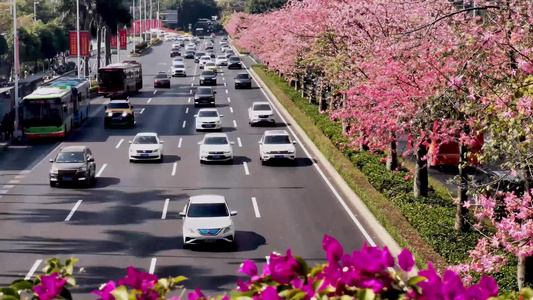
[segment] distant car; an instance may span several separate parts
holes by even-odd
[[[206,55],[206,53],[204,52],[197,52],[196,51],[195,56],[194,62],[199,63],[201,57]]]
[[[205,62],[204,69],[205,70],[209,70],[214,72],[217,73],[217,67],[215,63],[211,61],[206,63]]]
[[[113,100],[105,106],[104,124],[104,128],[108,128],[113,125],[124,125],[129,127],[133,127],[135,123],[135,119],[133,110],[133,106],[129,100]]]
[[[225,53],[230,50],[231,50],[230,47],[226,46],[221,46],[221,52]]]
[[[211,43],[206,43],[205,48],[205,50],[209,50],[214,48],[214,45]]]
[[[214,50],[209,50],[207,51],[207,55],[209,55],[212,59],[216,58],[216,52],[215,54]]]
[[[235,89],[242,88],[249,88],[249,90],[252,86],[252,80],[248,73],[240,73],[234,78],[235,82]]]
[[[173,64],[171,68],[171,76],[174,77],[181,76],[186,77],[186,68],[183,62],[173,62]]]
[[[171,82],[170,84],[170,79],[166,73],[158,73],[154,78],[154,88],[160,87],[163,88],[170,88]]]
[[[182,232],[184,247],[196,244],[200,242],[223,241],[227,242],[234,246],[235,242],[235,228],[231,217],[237,215],[237,211],[231,211],[224,196],[216,195],[199,195],[197,196],[191,196],[188,201],[182,212],[179,213],[183,220],[183,225]]]
[[[76,183],[83,182],[88,187],[92,185],[96,182],[96,166],[93,154],[87,146],[69,146],[62,148],[55,158],[49,160],[52,165],[49,174],[49,182],[51,187],[55,187],[62,183]]]
[[[213,38],[217,37],[216,36],[215,33],[211,33],[210,37]]]
[[[168,35],[166,35],[164,39],[166,41],[173,41],[174,40],[172,36]]]
[[[185,50],[194,50],[196,49],[196,45],[194,44],[187,44],[185,48]]]
[[[172,48],[180,48],[181,47],[179,42],[176,42],[172,43]]]
[[[180,48],[172,48],[170,52],[170,57],[181,56],[181,52]]]
[[[216,91],[209,87],[198,87],[194,95],[194,103],[195,107],[199,105],[211,105],[215,106],[215,97]]]
[[[233,160],[233,150],[232,146],[235,142],[230,142],[226,134],[224,133],[207,133],[201,142],[199,142],[200,147],[199,152],[199,158],[201,163],[208,161],[227,161],[231,163]]]
[[[199,63],[199,68],[202,69],[203,69],[204,65],[208,62],[211,62],[212,61],[210,56],[206,55],[205,55],[201,57]]]
[[[228,41],[223,39],[219,42],[219,44],[222,48],[222,46],[227,46],[228,45]]]
[[[203,130],[222,130],[221,123],[221,117],[224,116],[220,114],[216,108],[205,108],[199,110],[195,117],[195,124],[196,131]]]
[[[236,68],[238,69],[242,69],[242,65],[241,61],[239,57],[231,56],[228,60],[228,69]]]
[[[226,58],[228,58],[228,60],[231,56],[235,56],[235,52],[232,50],[226,50],[225,53]]]
[[[156,133],[144,132],[146,133],[138,133],[130,143],[129,152],[129,158],[130,162],[141,160],[156,160],[162,163],[164,154],[163,151],[163,142]]]
[[[265,101],[266,102],[254,102],[248,110],[249,124],[253,126],[254,124],[261,123],[266,123],[275,124],[274,113],[270,103]]]
[[[273,130],[269,131],[265,131],[259,143],[260,160],[263,165],[267,162],[276,159],[286,159],[294,161],[295,157],[296,150],[294,145],[296,142],[292,141],[287,131],[283,130]]]
[[[210,70],[204,70],[200,75],[199,80],[200,86],[207,85],[217,85],[217,74],[214,72]]]
[[[186,51],[185,54],[185,58],[190,59],[194,59],[195,57],[195,51]]]
[[[172,59],[173,63],[179,62],[184,63],[184,58],[180,57],[176,57]]]

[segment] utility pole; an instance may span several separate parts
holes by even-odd
[[[18,80],[20,70],[19,61],[19,54],[17,24],[16,1],[17,0],[13,0],[13,13],[14,47],[14,78],[15,84],[14,88],[15,98],[15,119],[14,126],[15,136],[18,137],[19,129],[19,91]]]
[[[157,23],[158,29],[160,29],[160,25],[158,24],[160,24],[159,19],[160,21],[160,0],[158,0],[157,13]]]
[[[117,32],[116,36],[117,42],[117,63],[120,63],[120,30],[118,24],[117,25]]]
[[[144,0],[144,19],[145,23],[144,30],[145,32],[144,33],[145,41],[148,42],[148,39],[146,35],[147,19],[147,4],[146,0]]]
[[[152,6],[152,0],[150,0],[150,24],[151,22],[150,27],[152,31],[153,27],[152,29],[153,24],[152,19],[153,21],[153,16],[152,11],[153,13]]]
[[[38,1],[34,1],[34,21],[37,21],[36,14],[36,5],[40,3]]]
[[[76,3],[77,10],[76,14],[77,18],[77,64],[78,74],[78,78],[81,78],[81,74],[80,55],[80,19],[79,4],[79,0],[77,0]]]
[[[135,32],[136,28],[135,23],[136,25],[135,16],[135,0],[133,0],[132,7],[133,25],[133,53],[135,53],[135,46],[136,44],[135,39],[136,41],[136,36]]]

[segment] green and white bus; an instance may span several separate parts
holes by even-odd
[[[74,99],[71,86],[40,87],[31,94],[22,99],[20,106],[22,111],[21,126],[24,136],[31,139],[35,138],[56,137],[65,138],[72,129],[74,122]]]

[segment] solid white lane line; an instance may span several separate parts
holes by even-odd
[[[231,106],[230,108],[230,112],[233,113],[233,110]]]
[[[247,163],[245,162],[243,162],[243,164],[245,172],[246,175],[250,175]]]
[[[182,138],[179,139],[178,148],[181,148],[182,142]]]
[[[149,98],[147,102],[148,103],[150,103],[152,100],[152,98]]]
[[[234,127],[238,127],[237,126],[236,120],[233,120],[233,123]]]
[[[39,266],[42,262],[42,259],[37,259],[39,260],[36,260],[32,267],[25,277],[24,279],[27,280],[31,279],[31,278]]]
[[[182,129],[183,128],[187,127],[186,126],[186,121],[183,121]]]
[[[165,201],[162,215],[161,219],[166,219],[167,212],[169,203],[169,199],[168,197]]]
[[[188,98],[188,103],[190,103],[191,102],[191,98]]]
[[[175,163],[174,162],[173,167],[172,171],[171,176],[175,176],[177,167],[177,163]]]
[[[326,176],[321,169],[314,161],[311,155],[307,149],[295,133],[293,129],[289,126],[288,128],[291,133],[306,155],[313,163],[312,163],[315,168],[326,183],[335,196],[336,198],[352,220],[372,247],[376,247],[376,244],[364,227],[360,222],[355,216],[344,200],[330,181]],[[262,87],[261,89],[262,93],[280,117],[284,123],[288,123],[287,122],[284,117],[279,111]],[[249,74],[260,87],[258,81],[247,68],[246,70]]]
[[[82,200],[78,200],[74,207],[73,207],[71,211],[64,221],[66,222],[70,220],[75,212],[81,204],[82,202]]]
[[[227,95],[229,93],[227,89],[225,91]]]
[[[238,146],[241,147],[242,147],[242,145],[240,137],[237,138]]]
[[[224,86],[227,86],[227,83],[224,82]]]
[[[157,258],[152,258],[150,266],[149,273],[152,274],[154,273],[157,260]]]
[[[157,91],[156,89],[153,93],[155,95]]]
[[[100,177],[102,173],[107,166],[107,164],[103,164],[99,171],[96,175],[96,177]]]
[[[0,190],[0,194],[4,194],[8,193],[8,190]]]
[[[191,83],[191,87],[195,86],[194,85],[194,83]]]
[[[228,102],[232,102],[231,101],[230,97],[227,98]]]
[[[187,114],[189,112],[189,108],[187,106],[185,113]]]
[[[143,113],[145,110],[145,108],[142,108],[140,112],[140,114],[144,114]]]
[[[261,217],[260,214],[256,199],[255,197],[251,197],[252,202],[256,218],[260,218]]]
[[[193,90],[190,90],[190,94],[193,94]]]
[[[12,184],[16,184],[20,182],[19,180],[11,180],[7,183]]]
[[[121,139],[118,143],[115,148],[118,149],[122,143],[123,143],[124,139]]]
[[[14,187],[14,185],[5,185],[1,188],[8,189],[10,189]]]

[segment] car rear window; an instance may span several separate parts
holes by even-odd
[[[289,144],[291,143],[289,137],[290,136],[284,135],[267,135],[269,136],[265,136],[264,144]]]
[[[249,74],[239,74],[235,77],[238,79],[247,79],[249,78],[248,75]]]
[[[154,77],[157,78],[168,78],[166,74],[158,74]]]
[[[259,104],[254,106],[254,110],[257,111],[271,110],[271,109],[270,105],[266,104]]]
[[[228,59],[232,62],[240,62],[240,59],[237,57],[231,57]]]
[[[217,111],[200,111],[199,113],[199,117],[217,117],[218,115]]]
[[[228,144],[227,138],[225,137],[206,137],[204,140],[204,144],[209,145],[224,145]]]
[[[215,203],[211,204],[190,204],[188,211],[188,217],[196,218],[217,217],[225,217],[229,215],[226,205],[223,203]]]
[[[211,94],[211,89],[207,88],[198,88],[197,93],[200,94]]]

